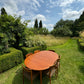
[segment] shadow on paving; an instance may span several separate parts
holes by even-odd
[[[16,74],[13,80],[12,84],[23,84],[23,74],[22,70],[23,72],[22,68],[19,68],[16,72]],[[49,84],[50,80],[49,82],[49,78],[48,78],[43,75],[42,80],[42,84]],[[35,79],[33,80],[33,84],[40,84],[40,75]],[[31,80],[28,80],[28,79],[24,77],[24,84],[31,84]]]

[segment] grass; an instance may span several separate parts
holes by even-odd
[[[64,44],[69,38],[70,37],[55,37],[51,35],[46,35],[48,36],[42,35],[36,35],[32,38],[37,38],[44,41],[47,45],[48,46],[55,46]]]
[[[52,49],[56,51],[55,52],[61,55],[61,59],[60,64],[60,66],[61,64],[60,69],[57,80],[56,81],[55,76],[54,74],[51,80],[52,83],[51,84],[84,84],[84,52],[79,49],[77,44],[77,40],[71,40],[73,39],[69,40],[68,41],[68,42],[63,45],[58,46],[54,46],[48,47],[48,49]],[[0,75],[0,84],[22,84],[22,69],[21,64],[1,74]],[[47,77],[43,76],[43,84],[50,84],[49,80]],[[33,84],[40,84],[40,80],[39,77],[33,81]],[[25,84],[31,84],[30,81],[25,78]]]

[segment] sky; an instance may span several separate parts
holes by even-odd
[[[28,27],[33,27],[34,25],[35,19],[37,18],[38,20],[38,24],[40,20],[42,20],[43,26],[44,27],[48,28],[49,31],[51,31],[56,23],[61,19],[67,20],[65,19],[73,20],[78,19],[80,15],[81,15],[84,10],[84,0],[0,0],[0,10],[3,6],[4,7],[7,13],[12,15],[16,15],[15,14],[18,16],[20,15],[22,16],[21,19],[22,22],[26,20],[32,20],[30,21],[32,22],[28,23]]]

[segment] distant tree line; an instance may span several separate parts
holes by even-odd
[[[49,34],[49,32],[47,28],[43,27],[42,20],[39,21],[39,25],[38,23],[38,19],[35,19],[34,28],[29,29],[32,31],[33,31],[34,34],[41,34],[45,35]]]
[[[76,21],[70,20],[64,20],[62,19],[55,24],[54,28],[51,32],[52,35],[57,36],[79,36],[79,32],[84,30],[84,11],[79,18],[79,19],[74,20]]]

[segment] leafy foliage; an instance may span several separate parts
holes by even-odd
[[[79,18],[78,20],[77,18],[72,26],[71,31],[72,29],[73,35],[74,36],[79,36],[79,32],[83,30],[84,30],[84,11]]]
[[[70,30],[73,23],[73,21],[71,20],[65,20],[65,22],[62,18],[60,21],[58,21],[54,27],[55,28],[51,31],[51,35],[52,34],[55,36],[71,36],[72,34],[71,30]]]
[[[79,33],[80,34],[80,38],[78,40],[79,45],[80,49],[84,50],[84,31]]]
[[[28,36],[30,37],[26,38],[25,45],[27,47],[32,47],[45,45],[46,46],[45,42],[41,40],[37,39],[39,38],[33,38],[32,36]]]
[[[23,41],[23,38],[25,38],[25,34],[24,31],[27,25],[25,23],[21,23],[21,17],[20,16],[18,17],[14,16],[14,17],[10,15],[4,14],[5,15],[0,15],[0,32],[1,32],[7,35],[9,44],[11,45],[9,46],[12,46],[16,48],[18,48],[21,41]]]
[[[8,39],[6,35],[7,34],[0,33],[0,54],[8,53],[9,52],[8,43]]]
[[[29,31],[29,33],[30,31],[32,35],[36,34],[40,34],[43,35],[41,34],[45,35],[49,34],[49,32],[47,28],[42,28],[38,29],[34,28],[30,28]]]
[[[61,28],[65,26],[69,27],[69,29],[70,29],[73,23],[73,21],[71,20],[66,20],[60,19],[62,20],[58,21],[54,27],[54,29]]]
[[[40,35],[44,34],[42,35],[48,35],[49,33],[49,32],[47,28],[41,28],[40,30],[39,28],[38,34],[42,34]]]

